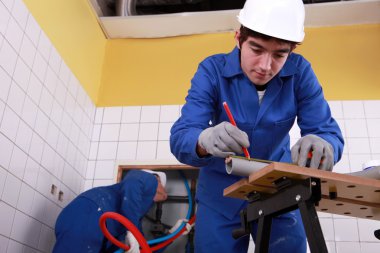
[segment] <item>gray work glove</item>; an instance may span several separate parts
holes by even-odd
[[[299,166],[306,167],[316,168],[321,170],[332,171],[334,163],[334,151],[332,145],[323,139],[315,135],[311,134],[303,137],[298,140],[296,144],[292,147],[291,152],[292,161]],[[308,158],[308,153],[311,152],[313,157]],[[307,167],[308,159],[310,160],[310,165]]]
[[[243,147],[249,148],[249,143],[248,136],[245,132],[240,130],[235,126],[228,122],[222,122],[214,127],[208,128],[202,131],[198,139],[198,144],[210,154],[214,156],[225,158],[229,156],[234,155],[237,153],[243,153],[242,148]]]
[[[140,253],[139,243],[130,231],[128,231],[126,236],[125,239],[126,245],[127,243],[130,247],[130,249],[129,250],[124,252],[125,253]]]

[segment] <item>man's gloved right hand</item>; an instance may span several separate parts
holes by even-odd
[[[127,253],[140,253],[139,244],[135,237],[133,235],[129,230],[125,238],[125,243],[129,245],[130,247],[131,248],[127,251],[124,252]]]
[[[219,157],[225,158],[229,156],[234,155],[237,153],[242,153],[242,147],[248,148],[250,144],[249,141],[248,136],[245,132],[240,130],[235,126],[228,122],[222,122],[214,127],[208,128],[202,131],[198,139],[198,143],[200,147],[207,151],[208,154]]]

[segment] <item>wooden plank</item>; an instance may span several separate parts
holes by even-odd
[[[277,191],[273,181],[285,177],[292,179],[306,179],[312,177],[321,179],[321,191],[323,197],[316,210],[336,214],[352,216],[362,218],[380,220],[380,180],[378,180],[319,170],[296,166],[291,164],[274,162],[257,172],[251,174],[248,179],[244,179],[228,187],[224,191],[224,196],[247,199],[246,195],[253,191],[275,194]]]

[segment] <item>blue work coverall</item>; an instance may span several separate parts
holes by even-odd
[[[200,171],[196,197],[198,202],[195,241],[196,253],[223,252],[247,252],[249,237],[244,237],[237,240],[232,239],[232,230],[240,227],[240,211],[248,205],[245,201],[233,198],[223,197],[223,190],[237,181],[242,177],[226,174],[224,159],[210,156],[201,159],[196,152],[196,147],[199,135],[205,129],[225,121],[229,121],[222,104],[225,100],[230,108],[239,129],[245,131],[248,135],[250,143],[249,151],[252,158],[262,159],[285,162],[291,162],[290,141],[289,132],[296,119],[301,131],[301,136],[314,134],[329,142],[334,147],[334,161],[338,162],[341,157],[344,143],[340,128],[332,117],[328,104],[324,97],[322,89],[311,67],[310,63],[301,56],[295,53],[290,54],[281,71],[269,82],[261,104],[255,86],[245,75],[240,66],[239,49],[235,48],[231,53],[211,56],[201,62],[195,74],[179,119],[174,124],[171,130],[170,143],[171,151],[180,162],[201,168]],[[306,252],[305,234],[299,212],[298,210],[280,216],[273,220],[270,242],[270,252],[302,252]],[[255,238],[256,224],[253,224],[253,238]]]
[[[110,186],[98,187],[89,190],[81,194],[77,197],[64,208],[58,217],[55,227],[56,242],[52,253],[85,253],[114,252],[118,249],[107,241],[101,231],[99,224],[99,220],[101,215],[106,212],[116,212],[124,216],[128,219],[141,230],[141,220],[153,204],[153,199],[156,193],[158,182],[154,175],[143,171],[133,170],[128,172],[122,182]],[[106,223],[110,233],[120,241],[124,242],[126,230],[120,223],[109,218]]]

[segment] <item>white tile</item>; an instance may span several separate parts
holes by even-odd
[[[344,138],[346,135],[346,128],[345,123],[346,123],[344,119],[336,119],[336,121],[340,129],[343,136]]]
[[[46,170],[42,167],[40,167],[40,169],[37,181],[36,188],[41,194],[48,198],[49,198],[51,193],[50,192],[53,179],[52,175]]]
[[[364,105],[364,107],[366,118],[380,118],[380,110],[377,108],[380,108],[380,100],[366,100],[368,101],[363,101]]]
[[[21,180],[20,180],[11,174],[9,173],[8,172],[7,176],[3,191],[2,198],[3,201],[12,206],[15,207],[17,206],[18,197],[20,192],[21,186]]]
[[[351,172],[361,171],[362,169],[362,164],[370,160],[371,160],[371,156],[368,154],[352,154],[349,156],[350,166]]]
[[[35,190],[25,183],[22,183],[20,191],[20,195],[18,200],[17,209],[25,213],[28,213],[31,209],[33,204],[33,200],[35,192]]]
[[[28,152],[29,151],[30,143],[32,138],[33,132],[31,128],[25,123],[21,120],[19,124],[19,125],[15,142],[17,146],[19,146],[24,152]]]
[[[15,0],[14,3],[12,10],[12,16],[15,18],[22,29],[23,31],[26,26],[28,18],[29,12],[22,0]]]
[[[85,180],[84,186],[83,187],[83,191],[81,192],[89,190],[93,188],[93,180]]]
[[[40,236],[40,239],[38,243],[38,249],[42,251],[43,252],[52,252],[55,240],[54,232],[55,231],[50,228],[44,225],[42,225]]]
[[[376,137],[380,137],[380,119],[367,119],[368,130],[368,134],[370,138]]]
[[[55,100],[54,100],[52,105],[52,109],[50,117],[51,121],[55,123],[58,127],[59,126],[62,120],[63,111],[63,107]]]
[[[160,109],[160,122],[175,122],[179,117],[179,105],[162,105]]]
[[[344,101],[342,102],[343,106],[343,112],[344,118],[349,119],[365,118],[364,109],[363,102],[361,101]]]
[[[17,115],[21,116],[22,112],[23,105],[25,98],[25,93],[16,83],[12,82],[9,93],[7,102],[8,106],[12,108],[12,109]]]
[[[42,221],[45,219],[46,201],[48,201],[45,197],[38,192],[36,191],[34,195],[33,203],[32,208],[29,212],[28,215],[40,221]]]
[[[100,141],[117,141],[119,138],[120,124],[102,124],[100,137]]]
[[[5,6],[9,11],[11,11],[14,3],[14,0],[1,0]]]
[[[122,112],[122,123],[136,123],[140,122],[141,108],[141,106],[130,106],[126,107],[123,107]]]
[[[24,62],[21,58],[18,58],[16,65],[15,71],[13,77],[14,81],[22,88],[24,92],[26,92],[28,88],[31,71],[30,69]]]
[[[4,69],[0,67],[0,99],[5,102],[7,101],[8,94],[11,86],[11,78],[8,73],[6,73]]]
[[[0,236],[0,253],[6,253],[7,247],[8,247],[8,243],[9,239],[8,238],[1,235]],[[0,5],[1,7],[1,3],[0,1]],[[1,14],[0,16],[1,18]]]
[[[38,51],[37,50],[34,61],[32,69],[33,72],[36,76],[41,82],[46,79],[45,78],[45,77],[47,69],[47,63],[46,61]]]
[[[0,49],[0,67],[2,67],[8,74],[8,75],[12,76],[14,71],[17,59],[17,54],[15,51],[6,40],[4,40]]]
[[[337,241],[347,241],[358,242],[359,240],[358,229],[357,220],[355,219],[334,219],[335,239]],[[349,228],[351,229],[346,229]]]
[[[13,150],[13,151],[9,167],[9,171],[14,175],[21,180],[23,179],[23,177],[27,160],[28,157],[27,157],[26,153],[16,146],[15,146]]]
[[[60,128],[63,133],[67,136],[69,136],[71,127],[73,123],[73,122],[69,115],[65,112],[63,112],[62,117],[61,123],[60,124]]]
[[[58,80],[57,84],[56,85],[55,94],[54,96],[58,103],[62,106],[66,105],[65,104],[67,92],[67,88],[66,88],[61,80]]]
[[[47,115],[45,115],[45,113],[40,110],[39,110],[37,114],[36,120],[34,128],[34,131],[40,135],[44,140],[46,137],[49,121],[49,119]]]
[[[13,240],[9,240],[7,251],[7,253],[17,252],[18,253],[23,252],[25,247],[24,246],[24,245],[20,243]]]
[[[374,236],[374,231],[380,229],[380,221],[365,219],[358,219],[359,235],[360,241],[363,242],[363,241],[368,242],[378,242],[380,243],[378,239]]]
[[[71,94],[67,93],[66,99],[65,101],[64,108],[65,112],[69,115],[73,115],[75,110],[76,103],[74,98],[73,98]]]
[[[44,144],[44,143],[43,139],[36,134],[33,134],[30,147],[29,150],[29,154],[33,159],[39,163],[41,160]]]
[[[55,94],[56,86],[57,88],[58,80],[59,80],[57,74],[48,66],[45,78],[44,84],[47,89],[48,90],[50,94]]]
[[[97,109],[96,107],[96,112],[94,122],[96,124],[101,124],[103,119],[103,117],[104,107],[98,107]]]
[[[133,123],[129,124],[122,124],[121,127],[120,132],[119,141],[136,141],[138,140],[139,130],[140,127],[138,123]]]
[[[6,107],[4,102],[0,100],[0,124],[1,122],[5,108]]]
[[[114,172],[115,170],[114,165],[114,161],[100,161],[100,160],[96,162],[96,164],[94,178],[95,179],[113,179]]]
[[[368,138],[346,138],[346,145],[349,154],[366,154],[370,153],[370,149],[369,140]]]
[[[141,118],[140,122],[159,122],[160,110],[160,106],[143,106],[141,112]]]
[[[364,119],[346,119],[345,122],[346,137],[368,137],[368,134],[366,120]]]
[[[78,85],[77,97],[76,97],[78,105],[80,105],[83,111],[85,109],[86,99],[87,95],[88,96],[86,92],[82,86],[83,85],[79,84]]]
[[[336,242],[336,247],[337,253],[357,253],[361,252],[360,249],[360,243],[358,242]]]
[[[32,68],[36,52],[36,48],[33,44],[29,37],[25,36],[24,36],[22,41],[21,46],[19,53],[20,56],[26,64],[30,69]]]
[[[37,105],[28,97],[26,97],[24,102],[22,115],[21,118],[32,128],[34,128],[35,122],[37,117],[38,109]]]
[[[49,117],[52,109],[53,98],[52,96],[47,89],[43,89],[41,95],[41,97],[40,101],[39,106],[44,113]]]
[[[361,252],[366,253],[378,253],[380,248],[380,243],[361,243]]]
[[[99,145],[97,159],[100,160],[108,160],[112,159],[113,161],[116,157],[117,147],[118,142],[99,142]]]
[[[3,118],[2,123],[1,121],[0,131],[11,140],[14,141],[15,141],[18,126],[20,119],[13,111],[13,110],[8,107],[6,107],[4,111]]]
[[[49,60],[48,64],[57,75],[59,72],[62,59],[59,53],[55,47],[53,46],[51,49]]]
[[[41,161],[41,165],[48,171],[52,171],[54,170],[55,162],[55,157],[56,153],[49,145],[45,145],[44,148],[42,157]]]
[[[1,196],[3,191],[6,179],[7,173],[7,171],[0,166],[0,196]]]
[[[120,160],[132,160],[136,159],[137,147],[137,142],[119,142],[117,153],[117,159]]]
[[[173,124],[174,123],[160,123],[159,126],[158,140],[169,140],[170,138],[170,131]]]
[[[0,227],[0,234],[5,236],[9,237],[12,228],[14,216],[15,214],[15,208],[14,208],[2,201],[0,201],[0,214],[1,212],[0,218],[0,222],[1,226]]]
[[[43,87],[43,86],[40,80],[32,73],[30,77],[29,85],[28,88],[27,93],[29,97],[33,100],[35,104],[39,104]]]
[[[342,102],[340,101],[328,101],[329,106],[331,111],[332,116],[336,119],[340,119],[344,117],[343,114],[343,109]]]
[[[122,108],[123,107],[105,107],[104,110],[103,118],[102,122],[105,123],[119,123],[121,122]]]
[[[67,87],[70,94],[76,99],[79,86],[80,86],[80,84],[76,77],[72,74],[69,75],[69,80],[68,85]]]
[[[51,147],[55,149],[58,141],[59,134],[59,130],[57,126],[51,121],[50,120],[46,137],[46,141]]]
[[[40,34],[39,40],[37,45],[37,49],[38,51],[47,62],[49,60],[50,52],[52,45],[49,39],[46,35],[44,31],[42,30]]]
[[[58,138],[58,141],[56,151],[62,156],[64,156],[66,154],[68,143],[69,141],[65,135],[61,132]]]
[[[73,145],[70,141],[68,142],[67,151],[65,157],[66,161],[72,166],[74,166],[75,161],[75,157],[77,150],[75,146],[73,146]]]
[[[81,107],[77,104],[76,103],[75,111],[73,117],[74,122],[79,126],[83,125],[82,124],[82,122],[84,115],[84,113]]]
[[[37,22],[31,14],[29,14],[27,24],[25,31],[26,35],[29,37],[32,42],[34,46],[37,46],[41,30]]]
[[[145,141],[141,142],[138,142],[137,149],[136,159],[139,160],[148,160],[155,159],[156,157],[157,142],[153,141]]]
[[[334,227],[333,220],[330,218],[320,218],[319,221],[322,229],[323,235],[325,240],[329,241],[333,241],[335,240],[334,235]]]
[[[0,145],[1,149],[0,156],[0,166],[1,166],[6,169],[8,169],[13,149],[14,144],[7,138],[2,134],[0,132]]]
[[[372,153],[380,153],[380,138],[370,138],[370,145]]]
[[[142,141],[150,141],[157,140],[158,138],[158,123],[142,123],[141,125],[140,123],[139,137],[138,139]]]
[[[88,161],[87,166],[86,175],[86,179],[93,179],[94,177],[96,162],[97,161]]]
[[[103,125],[99,124],[95,124],[93,128],[93,130],[91,140],[94,141],[99,141],[100,139],[101,126]]]
[[[8,23],[10,16],[9,10],[3,5],[1,1],[0,2],[0,34],[5,34],[8,24]]]
[[[115,182],[111,179],[106,180],[102,179],[97,179],[99,180],[94,180],[93,183],[93,187],[107,186],[112,184]]]
[[[157,146],[157,159],[160,160],[171,160],[176,161],[176,160],[175,156],[171,153],[169,141],[158,141]]]
[[[26,167],[23,180],[25,182],[30,186],[34,188],[36,185],[38,177],[39,169],[40,168],[39,164],[34,161],[31,157],[28,157],[27,164],[26,162]]]
[[[326,243],[327,249],[329,253],[336,253],[336,246],[335,242],[329,242],[327,241]]]
[[[59,73],[59,77],[67,88],[68,84],[70,76],[70,70],[64,61],[62,61],[61,64]]]
[[[56,152],[54,159],[54,166],[52,171],[51,169],[51,173],[56,177],[59,179],[63,178],[62,177],[63,172],[65,163],[64,159],[57,153]]]
[[[349,159],[347,154],[343,154],[341,159],[338,163],[334,165],[333,172],[340,173],[349,173],[351,172],[350,167]]]
[[[5,36],[5,38],[10,44],[14,49],[17,53],[19,51],[21,44],[23,36],[23,31],[17,22],[12,16],[9,20],[7,30]]]
[[[35,240],[36,234],[40,234],[40,228],[41,224],[40,223],[36,223],[36,221],[31,218],[23,213],[18,211],[17,210],[14,219],[14,223],[12,228],[11,237],[13,239],[34,247],[36,246],[36,238]]]

